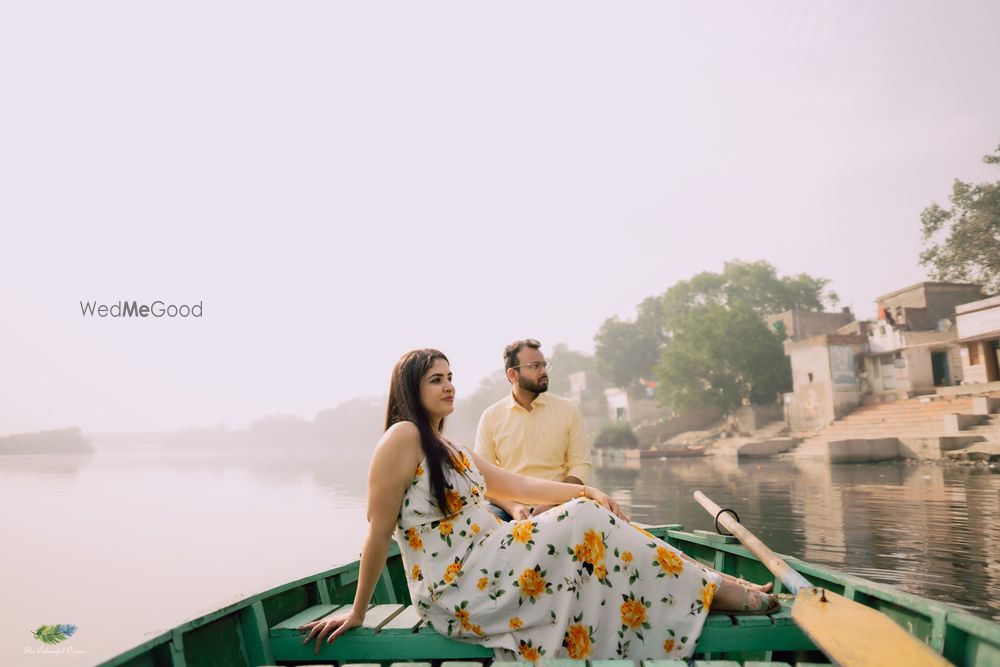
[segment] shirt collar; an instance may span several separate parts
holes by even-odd
[[[539,407],[543,407],[547,405],[548,401],[546,393],[540,393],[531,403],[532,408]],[[512,392],[507,395],[507,406],[509,409],[520,408],[524,409],[515,399]]]

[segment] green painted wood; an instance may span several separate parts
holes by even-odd
[[[386,635],[397,634],[409,634],[415,632],[422,622],[422,620],[415,607],[409,606],[385,623],[380,630],[381,633]]]
[[[383,635],[362,635],[352,631],[343,635],[331,644],[323,643],[318,656],[313,653],[315,642],[306,645],[302,645],[302,637],[288,636],[271,637],[272,649],[278,662],[297,661],[332,661],[345,662],[432,660],[493,659],[494,651],[479,645],[453,641],[437,633],[429,634],[416,633],[396,636],[390,641]]]
[[[688,662],[681,660],[643,660],[641,663],[641,667],[688,667]]]
[[[239,612],[240,626],[243,641],[249,661],[254,665],[274,662],[274,657],[270,647],[269,634],[269,629],[267,625],[262,603],[257,601]]]
[[[379,604],[393,603],[397,602],[395,591],[392,581],[388,566],[383,568],[373,593],[373,601]]]
[[[692,667],[741,667],[740,663],[730,660],[696,660],[692,663]]]
[[[405,608],[403,605],[395,604],[387,604],[385,605],[377,605],[369,609],[366,613],[365,619],[362,627],[356,628],[349,631],[349,632],[361,634],[376,634],[381,626],[389,620],[390,620]]]
[[[588,662],[591,667],[636,667],[635,661],[631,660],[592,660]]]
[[[392,663],[391,667],[432,667],[430,662],[405,662],[403,663]]]
[[[587,661],[585,660],[562,659],[556,658],[543,658],[538,661],[538,667],[587,667]]]
[[[182,630],[176,629],[171,632],[170,653],[171,663],[172,667],[186,667],[186,662],[184,652],[184,639]]]
[[[446,661],[442,662],[440,667],[483,667],[482,663],[478,662],[464,661]]]
[[[726,653],[752,651],[779,651],[816,650],[815,645],[791,619],[791,604],[785,603],[779,612],[770,616],[747,616],[709,615],[694,650],[698,653]]]
[[[789,663],[785,662],[759,661],[747,661],[743,663],[743,667],[792,667]]]
[[[343,663],[342,667],[382,667],[381,663],[356,663],[351,662],[347,663]]]
[[[315,588],[317,597],[317,601],[321,604],[330,604],[331,600],[329,592],[329,586],[326,579],[318,579],[315,583]]]
[[[321,619],[332,613],[342,609],[347,605],[331,604],[320,604],[311,606],[280,622],[270,628],[270,636],[286,634],[301,634],[300,626]]]

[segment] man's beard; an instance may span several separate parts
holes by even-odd
[[[534,382],[528,380],[522,376],[519,379],[518,385],[520,388],[532,393],[539,394],[546,392],[548,387],[548,378],[546,377],[544,381]]]

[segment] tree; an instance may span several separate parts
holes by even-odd
[[[722,273],[702,272],[685,281],[679,281],[660,295],[648,298],[641,303],[634,322],[621,321],[616,318],[606,320],[595,337],[595,355],[600,373],[616,385],[628,389],[634,389],[639,378],[655,377],[655,368],[689,313],[709,304],[728,309],[744,309],[754,313],[760,318],[796,307],[803,310],[819,311],[840,301],[836,293],[826,290],[829,280],[803,274],[779,277],[776,268],[766,261],[744,262],[736,260],[725,263]]]
[[[789,361],[784,354],[781,338],[770,330],[757,312],[745,305],[730,307],[717,303],[707,303],[691,307],[682,317],[675,319],[672,339],[665,349],[656,370],[659,383],[659,396],[664,404],[679,411],[715,405],[725,414],[739,407],[745,398],[755,404],[773,403],[778,393],[791,390],[791,373]]]
[[[606,319],[595,336],[595,354],[597,369],[600,374],[616,386],[633,390],[639,378],[652,377],[652,370],[659,358],[662,346],[661,337],[644,332],[639,322],[624,322],[615,317]]]
[[[776,267],[765,261],[743,262],[737,261],[726,262],[722,273],[703,272],[686,281],[680,281],[665,292],[661,298],[664,321],[669,333],[675,323],[694,307],[707,304],[747,308],[761,317],[782,312],[797,306],[801,310],[820,311],[827,305],[834,306],[840,301],[836,293],[825,290],[830,280],[802,274],[792,276],[778,277]]]
[[[624,421],[617,422],[606,422],[602,424],[594,441],[595,446],[601,448],[635,448],[638,444],[638,439],[629,423]]]
[[[946,209],[934,203],[924,209],[921,215],[923,250],[920,255],[920,263],[930,268],[933,279],[982,283],[988,293],[1000,293],[1000,182],[972,184],[955,179],[950,197],[952,208]],[[988,164],[1000,166],[1000,145],[993,154],[984,156],[983,161]]]

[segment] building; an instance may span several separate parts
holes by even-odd
[[[793,392],[785,397],[786,419],[792,429],[811,429],[827,424],[844,416],[863,403],[891,400],[935,392],[937,387],[960,384],[971,365],[964,359],[992,358],[993,370],[980,372],[984,378],[999,366],[995,346],[1000,338],[1000,300],[979,309],[972,308],[972,302],[983,303],[981,287],[971,283],[923,282],[877,297],[878,320],[842,323],[831,313],[810,313],[807,320],[799,311],[798,322],[789,322],[788,312],[770,319],[798,332],[800,337],[790,335],[783,346],[792,366]],[[961,351],[956,311],[969,303],[971,342],[979,346],[976,353]],[[995,337],[979,339],[987,334]]]
[[[802,340],[833,332],[839,328],[850,323],[854,320],[854,316],[849,308],[845,308],[840,312],[831,313],[810,311],[794,308],[775,315],[768,316],[765,320],[771,329],[795,341]]]
[[[963,384],[983,383],[1000,381],[1000,296],[993,297],[959,305],[956,310],[958,341],[961,345],[961,364]]]
[[[863,362],[867,349],[867,338],[857,333],[833,333],[821,335],[798,341],[786,340],[784,345],[785,353],[790,359],[792,370],[793,392],[785,396],[785,410],[786,420],[791,428],[798,430],[820,427],[844,416],[862,403],[862,389],[857,372],[858,364]]]
[[[876,298],[879,316],[868,328],[868,349],[863,368],[859,366],[859,380],[864,395],[871,395],[871,400],[891,400],[935,392],[936,387],[960,384],[964,378],[956,322],[956,307],[982,298],[982,287],[976,284],[941,282],[922,282]]]

